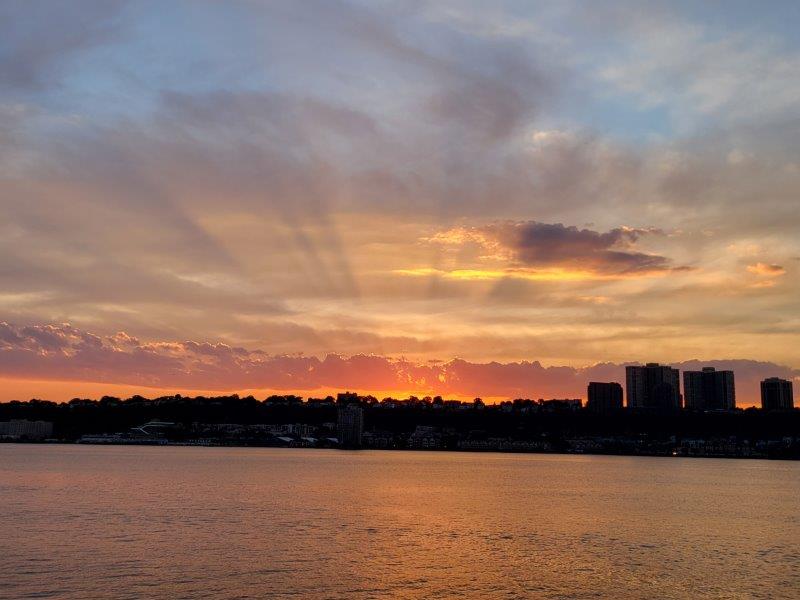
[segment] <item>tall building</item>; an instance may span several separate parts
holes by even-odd
[[[717,371],[712,367],[705,367],[700,371],[684,371],[683,375],[684,383],[684,404],[687,409],[702,410],[731,410],[735,408],[735,397],[734,374],[731,370]]]
[[[793,397],[793,387],[791,381],[782,379],[775,377],[764,379],[761,383],[761,397],[762,409],[767,410],[790,410],[794,408]]]
[[[341,448],[360,448],[362,444],[363,424],[363,408],[357,404],[349,403],[348,404],[340,405],[338,409],[338,439]]]
[[[623,405],[623,390],[621,384],[614,382],[591,382],[588,384],[587,405],[587,409],[594,412],[603,414],[613,412],[622,409]]]
[[[679,386],[679,370],[666,366],[662,366],[657,363],[649,363],[644,366],[626,366],[626,382],[627,404],[629,408],[658,410],[663,411],[678,410],[681,406],[681,398]]]

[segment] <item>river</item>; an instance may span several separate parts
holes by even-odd
[[[800,463],[779,461],[520,454],[284,449],[0,444],[0,598],[341,598],[800,598]]]

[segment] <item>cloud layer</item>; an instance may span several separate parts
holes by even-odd
[[[0,377],[135,385],[162,389],[235,391],[248,389],[277,390],[310,393],[321,390],[352,390],[371,392],[500,397],[584,397],[588,381],[618,381],[624,384],[624,364],[604,363],[582,368],[563,366],[544,366],[537,361],[476,363],[459,359],[422,364],[375,355],[344,356],[331,354],[325,357],[274,355],[219,343],[197,342],[143,342],[122,332],[109,336],[98,336],[67,325],[15,326],[0,322]],[[769,363],[745,360],[691,361],[675,364],[676,368],[699,370],[703,365],[735,370],[740,406],[758,402],[758,381],[769,376],[800,378],[800,371]]]

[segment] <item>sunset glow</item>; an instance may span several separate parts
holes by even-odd
[[[0,545],[3,564],[0,597],[121,600],[132,598],[488,599],[499,598],[694,599],[799,597],[800,362],[800,0],[0,0]]]
[[[558,268],[541,270],[521,269],[488,270],[466,269],[459,269],[451,271],[444,271],[427,267],[416,269],[400,269],[393,272],[398,274],[413,276],[438,276],[458,280],[495,280],[509,278],[536,281],[575,281],[612,280],[648,276],[663,275],[663,273],[641,273],[634,275],[604,275],[589,271],[571,270]]]
[[[625,363],[738,364],[742,406],[758,402],[758,377],[800,378],[800,151],[796,113],[800,94],[800,46],[788,20],[743,5],[722,15],[679,1],[645,11],[618,3],[488,3],[238,2],[87,2],[84,10],[38,1],[11,3],[0,11],[0,208],[0,400],[109,395],[234,392],[261,395],[281,390],[319,396],[347,388],[377,395],[443,394],[456,398],[583,397],[590,375],[621,381]]]

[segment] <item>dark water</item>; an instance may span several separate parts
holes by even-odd
[[[570,456],[163,447],[44,446],[0,444],[0,596],[4,598],[416,598],[800,598],[800,463],[761,461]]]

